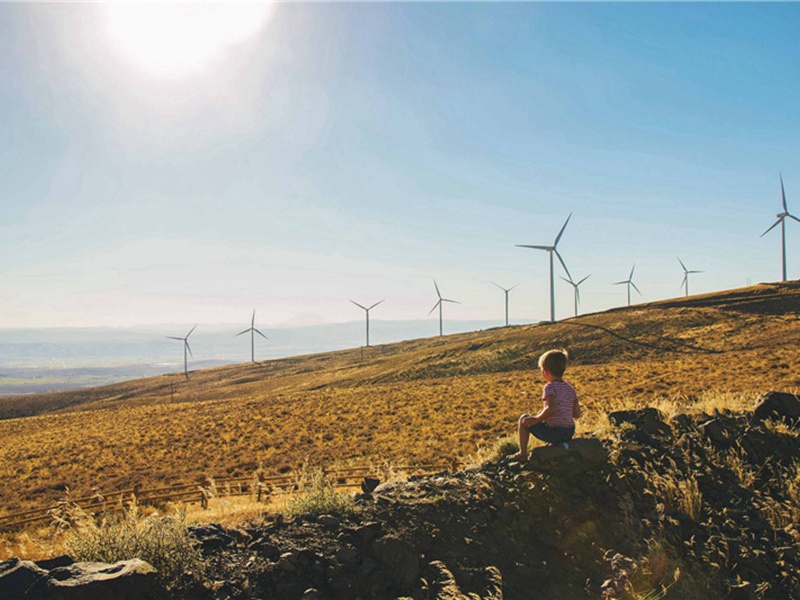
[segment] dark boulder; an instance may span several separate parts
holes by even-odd
[[[37,566],[34,562],[21,560],[17,558],[12,559],[0,562],[0,598],[11,600],[24,597],[27,591],[34,585],[36,581],[47,576],[47,571]]]
[[[53,569],[46,576],[37,580],[28,592],[26,597],[37,598],[44,600],[95,600],[101,598],[105,600],[136,600],[154,596],[157,590],[156,581],[156,569],[142,560],[134,559],[111,564],[101,563],[75,563],[69,566]]]
[[[374,541],[371,545],[373,551],[377,559],[387,570],[402,588],[407,588],[413,585],[419,576],[420,571],[419,558],[419,552],[409,543],[399,538],[391,536],[386,536]]]
[[[782,420],[790,424],[795,425],[800,424],[800,398],[796,395],[782,392],[770,391],[756,399],[756,404],[752,419],[755,422],[761,422],[768,419]]]
[[[622,426],[625,422],[634,426],[634,438],[642,443],[649,444],[654,438],[661,437],[670,437],[672,434],[672,429],[665,421],[663,413],[657,409],[650,407],[644,409],[617,411],[608,414],[608,418],[611,423],[616,426]]]

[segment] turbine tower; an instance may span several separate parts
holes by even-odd
[[[555,323],[555,305],[554,282],[554,271],[553,254],[557,257],[568,276],[572,279],[567,267],[563,259],[557,250],[557,245],[572,215],[571,212],[567,219],[556,237],[552,246],[534,245],[516,245],[520,247],[544,250],[549,253],[550,271],[550,321]]]
[[[616,282],[612,285],[616,285],[627,284],[627,294],[628,306],[632,305],[631,304],[631,286],[641,295],[642,295],[640,291],[636,286],[632,279],[635,267],[635,263],[632,268],[628,279],[624,281]]]
[[[435,280],[434,281],[435,288],[438,298],[438,300],[428,314],[429,316],[438,306],[439,312],[439,326],[440,336],[444,335],[443,334],[443,325],[442,327],[443,320],[442,305],[444,302],[455,303],[460,304],[460,302],[450,299],[443,298],[441,294],[437,284]]]
[[[781,225],[782,247],[782,281],[787,281],[786,250],[785,219],[788,217],[800,222],[800,219],[788,212],[782,175],[779,175],[780,179],[782,199],[783,212],[777,214],[777,218],[776,222],[760,235],[762,237],[779,224]]]
[[[578,312],[580,299],[579,290],[579,286],[588,279],[592,275],[590,274],[585,277],[576,283],[570,277],[569,279],[562,277],[560,277],[574,288],[574,299],[575,315],[577,318]]]
[[[518,283],[510,288],[505,288],[496,283],[492,282],[495,286],[502,290],[503,290],[505,298],[505,326],[507,327],[509,324],[509,292],[519,285]]]
[[[364,310],[366,314],[366,347],[370,347],[369,334],[369,311],[374,308],[378,305],[382,303],[384,300],[375,303],[369,307],[366,307],[352,300],[349,301]]]
[[[689,296],[688,289],[688,278],[689,274],[702,273],[704,271],[692,270],[687,270],[684,264],[679,257],[676,257],[681,265],[683,269],[684,273],[684,277],[680,286],[685,288],[685,296],[687,297]]]
[[[176,340],[183,341],[184,345],[184,371],[186,379],[188,380],[188,365],[187,350],[188,354],[193,356],[191,349],[188,343],[188,339],[191,334],[197,326],[197,323],[186,335],[185,337],[165,336],[169,339],[173,339]]]
[[[265,339],[269,339],[264,334],[254,327],[255,311],[254,309],[251,321],[251,327],[235,335],[235,337],[242,335],[246,333],[250,332],[251,336],[251,362],[255,363],[254,354],[254,336],[256,332]]]

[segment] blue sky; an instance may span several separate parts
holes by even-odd
[[[275,4],[239,34],[217,5],[189,5],[163,19],[111,19],[108,4],[0,4],[0,327],[24,327],[247,322],[254,307],[262,325],[363,319],[348,297],[366,305],[385,298],[372,319],[423,319],[436,300],[433,282],[461,305],[447,305],[446,319],[502,319],[502,293],[489,282],[511,287],[511,320],[534,321],[549,317],[548,262],[544,252],[515,248],[515,244],[550,244],[570,212],[574,215],[558,247],[576,279],[592,274],[582,288],[582,311],[596,311],[626,303],[624,287],[610,285],[626,278],[634,262],[643,302],[682,295],[679,255],[688,268],[706,271],[690,279],[690,292],[700,293],[780,279],[780,232],[759,237],[780,211],[779,171],[783,174],[790,211],[800,213],[799,45],[800,3],[582,3]],[[788,278],[800,278],[800,223],[787,223]],[[557,318],[572,315],[572,291],[557,279]],[[160,44],[143,44],[158,22],[174,25]],[[223,42],[204,44],[228,24],[233,30]],[[204,10],[219,11],[197,26]],[[174,58],[191,49],[190,63]]]

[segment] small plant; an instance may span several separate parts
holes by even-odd
[[[195,578],[202,578],[203,562],[196,540],[190,536],[185,521],[185,512],[181,511],[173,515],[143,515],[134,499],[118,513],[105,514],[97,521],[74,505],[68,510],[68,518],[63,518],[58,522],[65,530],[66,550],[75,560],[111,563],[138,558],[152,565],[157,571],[157,578],[164,587],[171,588],[187,574]]]
[[[503,458],[508,455],[517,453],[519,449],[518,440],[516,436],[507,435],[499,438],[490,446],[483,445],[479,446],[475,452],[466,456],[463,461],[463,466],[477,466],[485,462]]]
[[[331,477],[325,474],[321,468],[311,469],[304,466],[297,478],[297,494],[288,499],[286,507],[287,513],[292,515],[307,514],[315,515],[328,514],[342,516],[349,516],[356,512],[354,500],[349,493],[337,491],[335,484]]]

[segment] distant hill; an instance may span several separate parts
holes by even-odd
[[[158,327],[30,329],[0,329],[0,397],[98,386],[134,379],[183,371],[182,346],[165,335],[184,335],[194,324]],[[270,339],[257,341],[256,357],[260,359],[282,358],[358,347],[364,343],[364,321],[354,321],[345,323],[259,328]],[[246,336],[234,336],[245,327],[201,325],[189,338],[193,354],[190,361],[192,369],[202,369],[239,363],[250,359],[250,343]],[[438,322],[431,320],[405,321],[372,320],[371,327],[371,342],[379,344],[434,336],[438,331]],[[452,332],[476,331],[498,325],[496,321],[450,321],[445,323],[445,331]]]

